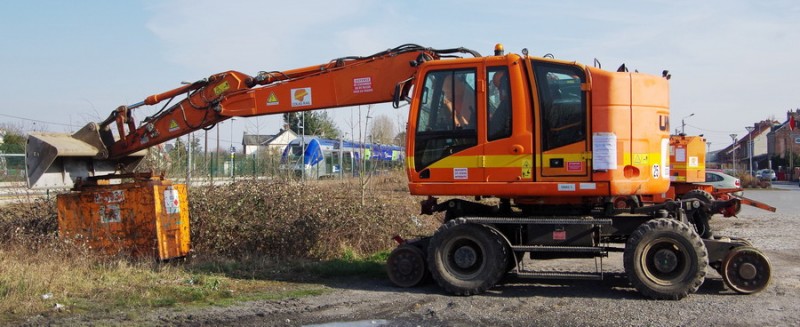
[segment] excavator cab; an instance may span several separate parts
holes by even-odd
[[[409,114],[408,171],[411,193],[421,195],[465,195],[522,198],[546,198],[551,201],[588,196],[601,196],[664,193],[669,186],[668,155],[669,134],[664,122],[668,116],[668,85],[666,80],[657,76],[624,72],[610,72],[567,61],[510,54],[476,59],[429,61],[420,67]]]

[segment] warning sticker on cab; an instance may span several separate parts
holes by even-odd
[[[456,180],[465,180],[469,178],[468,175],[468,168],[454,168],[453,171],[453,179]]]
[[[312,95],[310,86],[305,88],[291,89],[292,100],[291,105],[293,107],[312,106]]]
[[[274,92],[271,92],[268,97],[267,100],[266,105],[269,106],[279,105],[279,101],[277,97]]]
[[[524,178],[530,178],[531,176],[532,166],[530,161],[526,159],[524,161],[523,159],[521,177]]]
[[[583,169],[583,163],[581,162],[567,162],[567,171],[582,171]]]

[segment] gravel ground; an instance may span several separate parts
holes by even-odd
[[[316,324],[327,326],[465,326],[487,325],[496,326],[694,326],[709,325],[732,326],[800,326],[800,234],[798,186],[786,184],[778,187],[784,190],[766,190],[746,191],[745,196],[768,203],[778,208],[777,214],[745,206],[738,218],[714,217],[712,224],[718,234],[748,238],[769,256],[773,267],[772,283],[765,291],[754,295],[739,295],[727,289],[718,273],[710,268],[704,283],[697,293],[678,301],[655,301],[644,298],[631,287],[622,271],[621,254],[613,254],[603,261],[605,269],[612,272],[602,281],[538,281],[509,279],[482,295],[467,297],[449,296],[434,284],[408,290],[393,287],[387,279],[346,280],[332,281],[324,286],[331,289],[326,295],[279,301],[254,301],[229,307],[164,309],[135,315],[122,313],[116,317],[73,317],[65,321],[48,321],[43,323],[59,325],[162,325],[209,326],[226,325],[249,326],[290,326]],[[550,261],[554,267],[574,268],[575,263]]]

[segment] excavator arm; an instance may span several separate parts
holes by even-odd
[[[463,48],[437,50],[409,44],[364,57],[346,57],[333,60],[325,64],[283,71],[261,72],[253,76],[234,71],[219,73],[202,80],[147,97],[143,101],[115,109],[107,119],[99,123],[92,122],[74,134],[32,133],[29,137],[26,149],[26,166],[28,187],[35,188],[73,187],[81,178],[133,171],[142,158],[145,149],[200,129],[210,129],[217,123],[232,117],[245,117],[387,102],[393,101],[396,107],[407,96],[418,66],[427,61],[467,54],[479,57],[477,52]],[[156,105],[166,101],[160,111],[145,118],[137,127],[132,112],[139,107]],[[182,100],[172,103],[178,96],[187,95]]]

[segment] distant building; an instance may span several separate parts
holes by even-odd
[[[750,159],[752,154],[753,171],[771,167],[770,154],[769,150],[771,143],[769,136],[774,127],[778,122],[770,120],[765,120],[753,124],[753,131],[738,137],[735,142],[720,150],[716,154],[713,159],[708,159],[709,163],[713,160],[713,167],[722,168],[728,170],[736,170],[737,173],[746,173],[750,168]],[[736,163],[733,162],[735,158]]]
[[[800,131],[797,130],[800,125],[800,109],[794,109],[796,110],[787,112],[786,121],[776,124],[768,134],[769,142],[769,146],[768,151],[770,159],[774,161],[771,168],[778,172],[778,178],[784,180],[795,180],[798,174],[796,165],[794,164],[797,160],[800,149]],[[790,121],[794,120],[796,124],[794,128],[790,128]]]
[[[281,153],[286,146],[294,139],[297,137],[297,134],[286,128],[280,130],[278,134],[271,135],[267,135],[245,134],[243,136],[242,143],[245,155],[249,155],[258,152],[264,152],[276,154]]]

